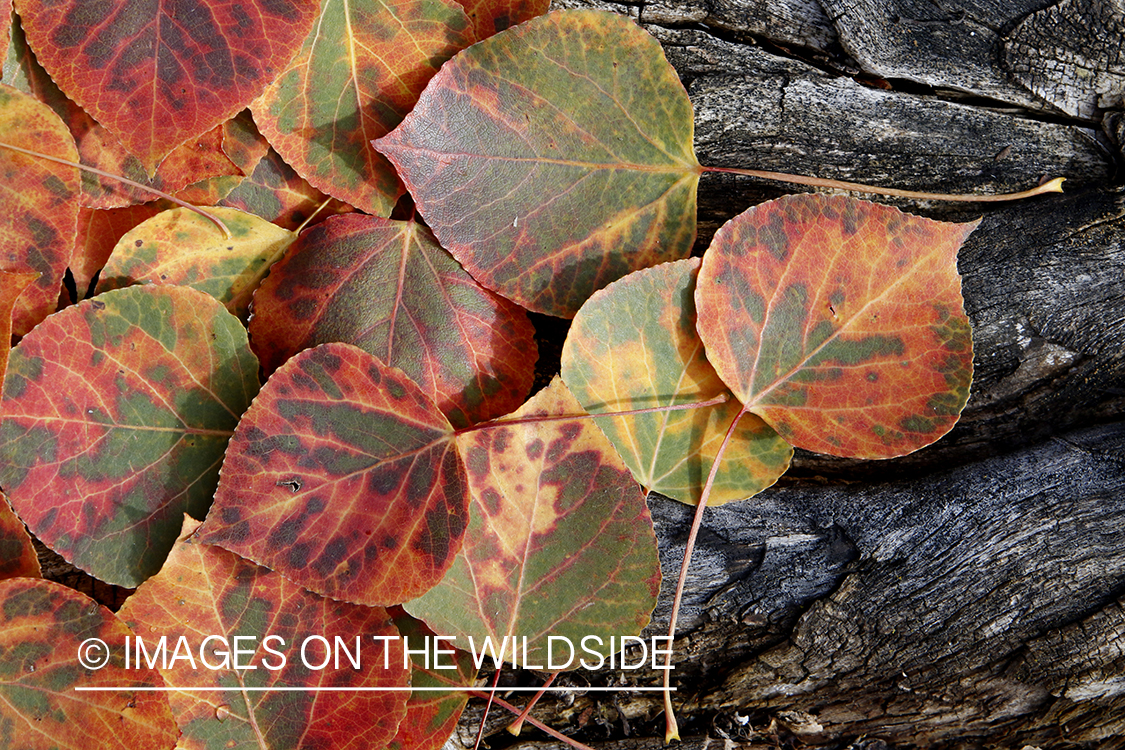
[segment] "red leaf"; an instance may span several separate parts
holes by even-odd
[[[245,329],[214,298],[190,289],[166,286],[144,286],[109,292],[57,313],[31,331],[13,351],[4,383],[0,435],[0,481],[14,506],[34,534],[74,565],[105,581],[132,587],[157,571],[179,532],[185,510],[200,518],[208,507],[224,449],[239,417],[257,391],[257,362],[249,350]]]
[[[110,747],[121,750],[172,750],[178,734],[164,693],[149,691],[164,684],[154,670],[124,666],[125,643],[131,634],[125,624],[91,599],[57,583],[39,579],[15,579],[0,582],[0,685],[0,747],[24,750],[87,750]],[[100,657],[108,657],[103,667],[87,668],[78,661],[83,656],[95,665]],[[123,689],[80,692],[78,687]]]
[[[536,356],[533,330],[524,310],[480,287],[435,241],[429,231],[417,224],[354,214],[331,218],[303,234],[291,252],[275,266],[254,299],[254,314],[250,328],[255,347],[267,373],[303,348],[333,341],[355,344],[413,378],[457,428],[506,414],[520,405],[531,387]]]
[[[452,428],[433,403],[402,373],[353,346],[334,342],[301,352],[274,373],[240,423],[228,449],[214,505],[200,532],[202,542],[218,545],[272,569],[318,593],[351,602],[374,605],[393,605],[423,593],[438,581],[451,564],[464,536],[468,500],[462,463],[454,448]]]
[[[936,441],[955,424],[968,396],[972,373],[972,342],[969,322],[964,312],[956,263],[957,249],[977,224],[950,224],[907,215],[893,208],[847,198],[794,194],[750,209],[721,227],[704,258],[696,290],[697,326],[712,365],[738,398],[793,445],[813,451],[860,458],[886,458],[908,453]]]
[[[410,672],[397,631],[384,609],[354,605],[320,598],[273,572],[246,561],[229,552],[187,538],[177,542],[162,570],[139,587],[119,612],[156,663],[166,683],[179,689],[169,694],[172,711],[183,732],[179,747],[185,750],[248,746],[264,750],[294,750],[298,748],[331,748],[335,750],[367,750],[384,746],[394,735],[406,709]],[[325,640],[340,660],[316,670],[326,655]],[[275,687],[293,688],[299,692],[271,693],[261,689]],[[217,692],[217,687],[240,687],[244,690]],[[317,692],[299,693],[300,689],[334,688]],[[185,533],[196,525],[186,518]],[[236,645],[243,650],[242,656],[232,655]],[[166,650],[160,651],[160,639],[166,638]],[[203,658],[216,668],[206,667]]]
[[[109,130],[151,171],[176,146],[213,128],[242,109],[265,88],[296,51],[315,19],[317,4],[308,0],[249,0],[239,3],[210,3],[197,0],[158,0],[149,4],[120,0],[94,3],[84,0],[20,0],[19,10],[30,45],[59,87]]]
[[[64,272],[74,246],[79,205],[77,199],[79,186],[78,169],[0,148],[0,174],[17,175],[18,179],[0,181],[0,271],[37,274],[38,280],[18,298],[12,316],[12,332],[18,336],[25,334],[56,309]],[[0,86],[0,139],[17,146],[74,162],[78,159],[73,140],[63,124],[49,108],[29,96],[7,86]]]

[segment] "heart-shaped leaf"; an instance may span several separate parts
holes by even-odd
[[[695,238],[695,195],[701,169],[694,155],[692,108],[683,87],[655,39],[621,16],[596,11],[566,11],[534,19],[472,46],[444,65],[400,127],[375,144],[395,164],[436,237],[479,282],[529,309],[570,318],[593,292],[632,270],[688,256]]]
[[[179,745],[186,750],[248,746],[265,750],[323,747],[335,750],[366,750],[384,746],[393,737],[406,710],[410,673],[396,629],[385,610],[324,599],[272,572],[219,548],[184,538],[174,547],[161,571],[144,583],[119,611],[149,655],[136,651],[140,659],[153,658],[166,683],[179,689],[169,694],[172,711],[183,732]],[[266,692],[270,688],[309,692]],[[196,523],[186,518],[185,533]],[[332,653],[336,658],[317,668]],[[215,692],[219,687],[243,690]]]
[[[370,142],[391,130],[413,106],[420,92],[445,60],[472,41],[468,35],[468,20],[460,7],[446,0],[401,0],[392,5],[374,0],[322,0],[320,16],[295,59],[252,107],[256,122],[272,146],[313,186],[366,212],[387,217],[403,190],[389,163],[371,147]]]
[[[273,263],[281,257],[296,238],[295,234],[254,215],[228,208],[214,208],[210,211],[228,227],[232,237],[225,239],[214,224],[197,213],[184,208],[176,208],[159,214],[137,226],[121,238],[103,270],[98,287],[99,292],[139,283],[183,285],[208,293],[223,303],[231,313],[245,320],[251,298]]]
[[[130,152],[139,157],[149,174],[170,150],[231,118],[258,96],[293,56],[316,18],[317,3],[306,0],[251,0],[230,4],[182,0],[159,0],[149,3],[114,0],[92,4],[85,0],[20,0],[18,8],[27,38],[39,61],[63,91],[115,135]]]
[[[35,535],[71,563],[105,581],[133,587],[158,570],[179,531],[184,511],[201,518],[208,508],[226,443],[257,390],[257,362],[249,348],[246,331],[216,300],[198,291],[178,287],[142,286],[107,293],[57,313],[29,333],[13,351],[4,383],[0,432],[0,481],[13,505]]]
[[[14,579],[0,582],[0,712],[0,747],[33,750],[83,750],[111,747],[123,750],[172,750],[178,735],[164,692],[149,692],[164,685],[154,670],[125,664],[126,639],[132,635],[123,622],[88,597],[54,582],[38,579]],[[122,689],[77,692],[77,687]]]
[[[480,287],[436,242],[426,228],[417,224],[355,214],[330,218],[304,234],[289,255],[273,269],[255,298],[251,335],[264,368],[269,372],[301,349],[333,341],[357,345],[391,366],[400,368],[432,398],[454,426],[462,427],[509,413],[522,403],[532,384],[536,354],[533,330],[524,310]]]
[[[12,313],[12,333],[22,336],[56,309],[63,276],[76,238],[79,181],[77,169],[19,153],[0,147],[0,174],[19,177],[0,181],[0,272],[31,273],[38,279],[19,296]],[[0,85],[0,139],[15,146],[74,162],[78,157],[71,134],[50,108],[31,97],[6,85]]]
[[[473,499],[465,546],[440,584],[404,607],[439,633],[481,647],[484,639],[520,638],[520,655],[532,660],[544,657],[549,635],[564,638],[576,645],[589,635],[603,639],[585,641],[591,649],[608,655],[611,636],[635,635],[647,624],[660,586],[660,569],[654,532],[644,495],[612,447],[590,419],[579,419],[503,426],[503,422],[459,436],[458,445],[465,456]],[[513,418],[581,414],[581,408],[558,378],[513,414]],[[579,667],[577,656],[568,668]]]
[[[754,207],[721,227],[705,256],[696,289],[699,332],[712,365],[738,398],[795,446],[824,453],[862,458],[887,458],[908,453],[936,441],[954,425],[967,399],[972,375],[972,341],[956,266],[957,249],[977,224],[949,224],[908,215],[893,208],[848,198],[795,194]]]
[[[419,595],[440,580],[460,546],[465,530],[468,498],[463,465],[455,449],[452,428],[433,403],[404,374],[352,345],[333,343],[303,351],[274,373],[239,425],[227,453],[213,509],[200,531],[200,541],[216,544],[274,570],[322,595],[362,604],[388,605]]]
[[[729,391],[708,362],[695,327],[694,288],[699,259],[692,258],[634,272],[593,295],[575,317],[562,352],[562,378],[586,411],[601,413],[705,401]],[[732,422],[741,412],[741,405],[733,399],[719,406],[600,419],[596,421],[642,486],[686,503],[697,504],[718,450]],[[772,485],[787,470],[793,449],[756,415],[745,414],[725,449],[707,504],[714,505],[746,498]]]

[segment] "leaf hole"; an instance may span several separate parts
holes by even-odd
[[[293,493],[300,491],[303,485],[300,479],[296,478],[281,480],[276,483],[276,486],[282,487],[286,487]]]

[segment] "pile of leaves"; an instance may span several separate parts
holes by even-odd
[[[541,659],[548,637],[635,636],[647,625],[662,578],[645,494],[651,490],[701,507],[752,497],[785,472],[795,446],[841,456],[884,458],[919,450],[951,429],[968,397],[973,349],[954,260],[972,225],[943,224],[844,197],[792,196],[753,208],[720,229],[703,258],[691,258],[700,167],[693,152],[691,103],[656,42],[625,18],[590,11],[542,15],[545,4],[496,2],[248,0],[236,5],[18,0],[0,87],[1,321],[20,342],[8,354],[0,413],[0,484],[12,506],[0,508],[6,580],[0,583],[0,745],[143,747],[441,747],[470,693],[436,690],[475,686],[477,663],[458,651],[453,670],[438,670],[417,645],[404,667],[402,637],[522,638],[524,659]],[[102,581],[136,589],[117,615],[39,575],[23,525],[70,563]],[[212,634],[250,649],[219,668],[201,668],[186,656],[140,669],[128,642],[198,643]],[[536,352],[527,310],[574,319],[563,350],[561,377],[530,398]],[[364,640],[364,670],[338,664],[311,671],[296,657],[271,668],[268,634],[287,644]],[[96,670],[78,661],[94,637],[108,648],[108,665]],[[206,209],[205,215],[152,198],[152,188]],[[60,306],[68,278],[81,300]],[[76,169],[74,161],[132,181]]]

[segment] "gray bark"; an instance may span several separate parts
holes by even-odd
[[[918,214],[958,221],[984,218],[959,255],[967,310],[974,325],[976,379],[959,427],[936,445],[894,462],[857,462],[800,454],[787,480],[749,501],[708,509],[689,579],[676,650],[677,707],[688,748],[817,745],[829,747],[1125,747],[1125,323],[1125,208],[1121,145],[1125,140],[1121,39],[1125,9],[1120,0],[985,2],[894,0],[673,0],[636,4],[565,0],[561,5],[604,7],[632,16],[659,39],[684,82],[696,112],[696,149],[702,164],[784,171],[929,191],[996,192],[1028,188],[1044,176],[1066,176],[1067,193],[1006,206],[887,201]],[[546,698],[535,714],[555,728],[602,749],[662,747],[661,700],[652,693]],[[700,253],[718,226],[748,207],[792,188],[709,174],[700,187]],[[666,580],[676,578],[692,509],[652,497]],[[564,674],[562,684],[652,684],[654,673]],[[482,711],[473,705],[451,744],[471,743]],[[652,633],[666,628],[672,588],[666,581]],[[526,739],[517,747],[562,747],[553,741]],[[494,715],[487,725],[498,730],[509,718]]]

